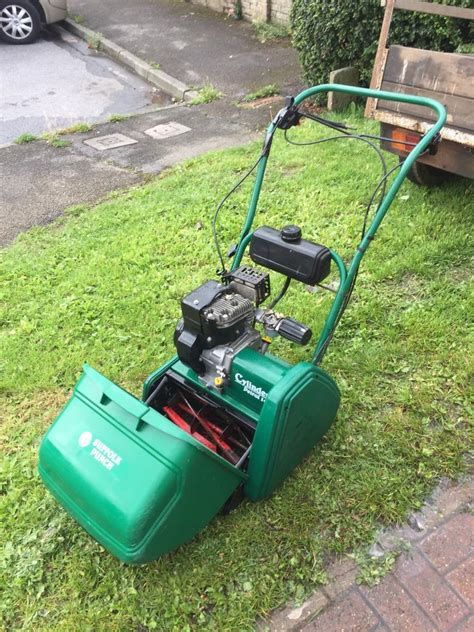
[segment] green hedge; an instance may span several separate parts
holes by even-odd
[[[305,79],[312,85],[328,82],[330,71],[344,66],[353,65],[359,69],[362,85],[369,85],[384,10],[380,5],[380,0],[293,0],[291,19],[294,46],[298,51]],[[390,31],[389,43],[450,52],[457,49],[464,50],[466,45],[473,41],[474,30],[472,22],[444,17],[397,10],[394,14]],[[448,4],[465,7],[474,7],[474,0],[445,0],[443,4]]]

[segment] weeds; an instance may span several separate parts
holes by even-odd
[[[382,556],[375,558],[364,555],[358,555],[354,556],[357,563],[359,572],[356,580],[358,584],[362,584],[371,587],[377,585],[393,567],[399,554],[400,553],[390,552]]]
[[[273,39],[289,37],[290,35],[290,30],[287,26],[275,24],[268,22],[258,21],[252,22],[252,24],[258,39],[262,44]]]
[[[269,84],[258,89],[250,93],[243,97],[242,102],[249,102],[254,101],[258,99],[272,96],[278,93],[278,86],[275,84]]]
[[[56,135],[69,135],[77,133],[87,133],[93,130],[94,126],[91,124],[84,122],[80,122],[70,126],[66,128],[62,128],[53,132]]]
[[[47,141],[50,146],[57,148],[63,148],[71,146],[71,141],[59,138],[58,136],[51,136]]]
[[[41,135],[41,139],[46,141],[50,146],[57,148],[64,148],[69,146],[72,144],[70,140],[61,139],[58,131],[50,131],[52,132],[47,132]]]
[[[102,44],[101,40],[102,34],[100,33],[95,33],[87,37],[86,41],[88,48],[93,50],[98,51],[101,49]]]
[[[79,122],[68,127],[55,130],[51,130],[40,135],[40,136],[28,133],[20,135],[14,142],[17,144],[23,144],[41,140],[45,140],[50,145],[57,148],[71,145],[70,141],[58,138],[61,136],[79,133],[87,133],[91,131],[94,126],[85,122]]]
[[[74,15],[70,15],[71,19],[77,24],[80,24],[78,25],[84,24],[85,20],[85,19],[82,15],[78,14]]]
[[[198,91],[198,95],[193,99],[189,103],[189,105],[198,105],[212,102],[218,99],[223,94],[211,84],[207,84]]]
[[[36,135],[29,133],[24,133],[17,137],[14,141],[17,144],[22,145],[20,144],[25,144],[33,142],[39,139],[40,138]]]
[[[129,119],[130,117],[129,115],[117,114],[111,114],[108,118],[109,123],[114,123],[124,121]]]

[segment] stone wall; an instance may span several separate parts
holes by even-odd
[[[277,24],[289,25],[290,21],[290,15],[292,3],[292,0],[269,0],[271,5],[270,17],[270,21]]]
[[[251,21],[270,21],[279,24],[289,24],[289,19],[292,0],[241,0],[242,12],[244,19]],[[235,0],[191,0],[192,3],[202,5],[216,11],[229,13],[233,11],[235,6]]]

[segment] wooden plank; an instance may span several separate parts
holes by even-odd
[[[382,89],[390,91],[412,94],[419,96],[437,99],[446,107],[447,113],[447,124],[452,127],[474,133],[474,99],[416,88],[415,90],[410,86],[401,85],[383,81],[382,85]],[[421,106],[404,103],[384,101],[379,101],[378,109],[395,112],[403,115],[414,116],[426,121],[431,121],[436,120],[436,115],[431,109]]]
[[[461,96],[474,99],[474,55],[468,55],[438,52],[400,46],[391,46],[389,49],[382,82],[398,83],[415,88],[419,88],[441,93]]]
[[[385,6],[385,11],[378,44],[370,85],[370,89],[379,89],[382,81],[387,53],[387,47],[386,47],[389,31],[394,9],[395,0],[387,0]],[[376,99],[370,98],[366,100],[365,116],[369,118],[373,117],[377,103]]]
[[[458,7],[416,0],[395,0],[395,7],[396,9],[440,15],[444,16],[471,20],[474,19],[474,9]]]

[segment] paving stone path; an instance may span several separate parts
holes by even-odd
[[[260,627],[274,631],[335,632],[380,632],[384,631],[409,632],[474,632],[474,516],[472,512],[474,499],[474,481],[471,477],[456,485],[444,480],[421,511],[412,515],[406,525],[380,533],[374,547],[382,553],[394,550],[403,542],[409,550],[400,555],[392,571],[376,586],[370,588],[357,584],[358,567],[352,559],[345,558],[334,563],[328,571],[329,583],[314,594],[300,607],[288,607],[275,613],[272,618]]]

